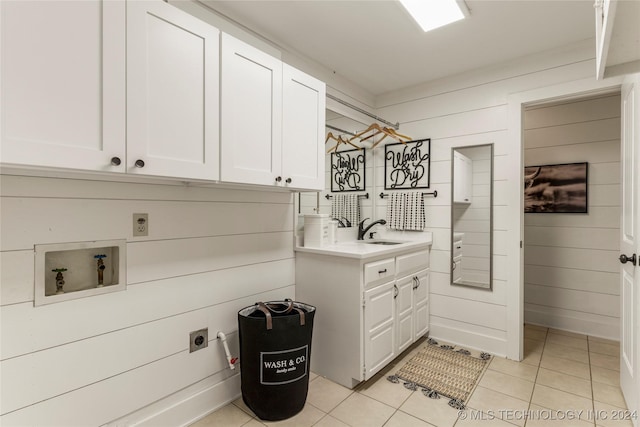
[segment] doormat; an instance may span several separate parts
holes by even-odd
[[[450,398],[449,405],[456,409],[465,409],[465,405],[479,378],[491,359],[492,355],[482,352],[476,357],[468,350],[448,345],[438,345],[437,341],[429,339],[426,347],[421,350],[394,375],[386,378],[393,383],[399,383],[402,379],[405,387],[411,390],[417,390],[418,386],[422,388],[422,393],[431,398],[438,399],[442,396]]]

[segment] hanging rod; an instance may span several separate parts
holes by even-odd
[[[358,198],[362,198],[369,199],[369,193],[364,193],[366,194],[362,194],[358,195]],[[328,200],[334,197],[332,196],[334,195],[327,194],[326,193],[325,198]]]
[[[425,195],[432,195],[434,198],[437,197],[437,190],[432,191],[434,192],[423,192],[420,194]],[[387,197],[390,195],[383,192],[382,191],[379,195],[380,198],[382,199]]]
[[[343,133],[349,134],[353,136],[356,135],[356,132],[349,131],[338,128],[331,125],[325,124],[325,127],[338,132]]]
[[[387,125],[394,128],[397,131],[400,127],[399,122],[392,123],[361,108],[342,100],[338,98],[333,95],[327,93],[326,95],[328,98],[333,100],[352,109]]]

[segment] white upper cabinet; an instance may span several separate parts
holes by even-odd
[[[472,199],[472,181],[473,177],[472,172],[472,163],[470,159],[464,155],[454,150],[454,163],[453,167],[454,181],[453,203],[471,203]]]
[[[127,172],[170,177],[217,180],[219,176],[219,41],[220,33],[218,29],[162,1],[133,1],[127,3]]]
[[[224,33],[222,37],[221,114],[221,181],[276,186],[295,189],[323,190],[324,186],[324,168],[323,137],[325,117],[325,84],[314,78],[247,44]]]
[[[1,43],[0,109],[2,113],[0,128],[1,161],[5,164],[41,166],[119,172],[124,172],[125,142],[125,3],[121,1],[4,1],[0,1]]]
[[[227,182],[269,185],[282,185],[281,171],[282,167],[281,153],[282,147],[282,62],[275,58],[227,34],[222,33],[221,70],[221,180]]]
[[[285,184],[291,187],[320,191],[324,189],[324,162],[325,158],[324,149],[325,110],[326,96],[324,83],[290,66],[283,64],[283,103],[282,174]]]
[[[0,80],[0,160],[2,164],[135,174],[320,191],[324,186],[324,157],[325,83],[284,64],[280,60],[226,34],[205,22],[161,0],[138,0],[26,1],[0,0],[1,69]]]

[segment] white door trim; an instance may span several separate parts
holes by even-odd
[[[619,91],[624,77],[617,77],[597,81],[592,78],[584,79],[547,87],[512,94],[508,96],[508,139],[513,150],[513,158],[518,157],[518,161],[511,162],[511,168],[508,172],[508,191],[512,199],[520,202],[508,206],[508,216],[513,222],[508,225],[512,237],[508,245],[508,253],[519,253],[518,262],[514,262],[509,265],[507,275],[509,285],[507,291],[507,342],[506,357],[513,360],[522,360],[523,356],[524,296],[524,287],[523,252],[520,245],[524,238],[523,225],[524,219],[523,190],[523,148],[522,113],[525,106],[536,104],[595,95],[594,94]]]

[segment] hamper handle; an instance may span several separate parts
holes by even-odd
[[[299,313],[300,319],[300,325],[303,326],[305,325],[305,315],[304,311],[296,307],[291,299],[287,299],[281,302],[275,302],[273,301],[265,303],[261,302],[256,303],[256,308],[264,313],[266,318],[266,329],[269,330],[273,329],[273,320],[271,312],[278,314],[285,314],[290,312],[294,310]],[[287,303],[287,308],[283,310],[276,310],[274,307],[275,304],[281,304],[283,303]]]

